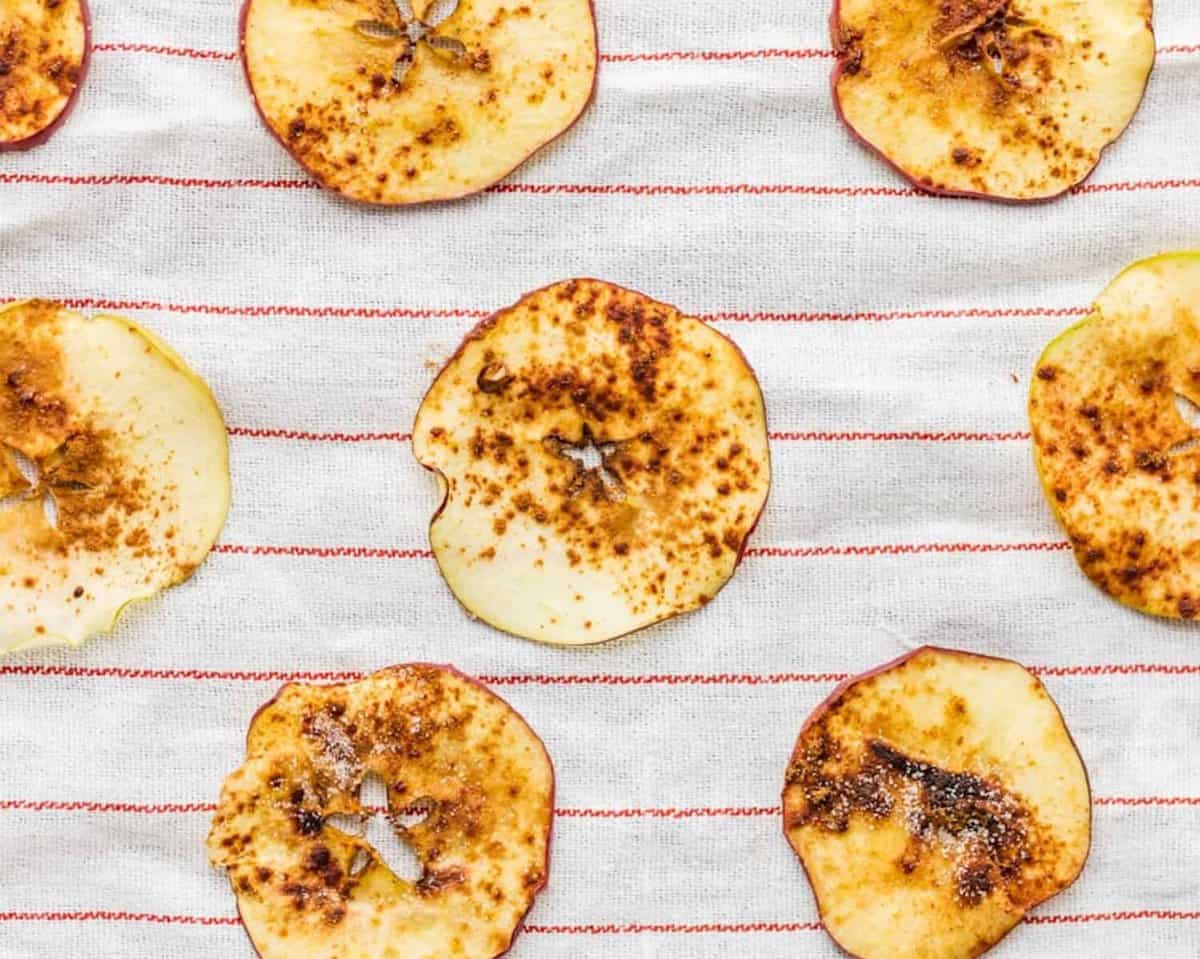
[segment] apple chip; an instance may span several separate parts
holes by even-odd
[[[82,83],[90,54],[89,15],[85,0],[6,0],[0,7],[0,152],[31,148],[45,141],[67,117]]]
[[[1049,504],[1067,533],[1080,567],[1100,588],[1126,605],[1157,616],[1191,619],[1200,611],[1200,454],[1194,404],[1200,404],[1200,252],[1162,255],[1133,265],[1114,280],[1095,303],[1089,316],[1051,342],[1037,363],[1029,403],[1035,460]]]
[[[261,959],[381,959],[388,956],[409,959],[489,959],[505,952],[547,876],[554,789],[553,767],[541,741],[510,705],[450,667],[419,664],[388,668],[355,683],[330,686],[288,685],[254,717],[249,731],[246,763],[226,780],[208,841],[210,861],[228,871],[245,927]],[[388,821],[418,857],[423,871],[415,882],[397,876],[352,825],[376,813],[359,801],[365,777],[376,776],[387,786]],[[404,825],[415,814],[421,821]]]
[[[558,645],[601,642],[706,604],[731,577],[767,498],[770,468],[763,399],[755,376],[736,346],[706,324],[637,293],[595,280],[580,279],[548,286],[489,318],[473,331],[434,383],[419,409],[413,433],[417,461],[437,473],[444,500],[431,525],[430,540],[444,578],[469,612],[509,633]]]
[[[242,52],[247,77],[261,116],[286,149],[323,185],[357,201],[393,205],[450,199],[479,192],[507,175],[535,151],[567,130],[591,101],[598,59],[595,23],[590,0],[459,0],[447,17],[444,2],[409,0],[247,0],[242,19]]]
[[[852,132],[919,187],[932,192],[1027,201],[1055,197],[1088,177],[1105,147],[1120,136],[1140,104],[1155,59],[1150,0],[1039,0],[837,0],[831,25],[838,59],[832,81],[837,110]]]
[[[971,959],[986,951],[1019,923],[1028,910],[1071,885],[1081,871],[1090,849],[1091,801],[1086,772],[1058,709],[1040,681],[1015,662],[926,646],[841,685],[805,722],[786,774],[783,798],[784,833],[806,870],[825,928],[838,944],[858,959]]]
[[[104,315],[88,318],[47,301],[25,301],[0,310],[0,652],[44,644],[78,644],[91,635],[112,628],[124,606],[187,579],[208,554],[224,522],[230,497],[227,439],[222,417],[207,386],[158,338],[125,319]]]

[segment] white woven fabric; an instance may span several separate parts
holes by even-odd
[[[996,957],[1194,957],[1200,954],[1200,644],[1195,628],[1152,621],[1108,601],[1077,570],[1060,539],[1033,476],[1024,407],[1029,375],[1039,350],[1130,260],[1200,243],[1199,47],[1163,52],[1140,116],[1096,172],[1094,191],[1027,208],[918,197],[838,126],[829,101],[825,2],[721,4],[600,0],[602,71],[595,105],[573,132],[518,171],[509,183],[548,186],[413,210],[366,210],[291,184],[305,177],[260,126],[234,60],[236,7],[228,0],[96,2],[93,70],[75,116],[45,148],[0,158],[0,298],[40,294],[117,307],[167,337],[212,384],[230,423],[236,500],[218,552],[189,584],[129,613],[116,632],[77,650],[22,654],[0,664],[0,957],[250,957],[225,880],[207,866],[203,841],[222,777],[239,765],[245,724],[287,673],[364,671],[408,660],[444,661],[489,678],[545,739],[558,769],[559,807],[550,885],[533,910],[513,957],[834,957],[773,809],[797,728],[839,674],[867,669],[923,642],[959,646],[1042,666],[1091,770],[1096,799],[1094,854],[1080,881],[997,948]],[[562,651],[512,639],[467,619],[421,551],[436,490],[403,441],[424,388],[478,314],[510,303],[525,291],[573,274],[606,277],[715,320],[759,370],[774,432],[774,492],[753,546],[782,552],[750,557],[726,591],[705,610],[601,648]],[[1159,44],[1200,44],[1200,7],[1190,0],[1159,0]],[[316,547],[303,555],[253,555],[236,547]],[[714,188],[614,192],[615,185]],[[361,557],[335,555],[342,546],[382,551]]]

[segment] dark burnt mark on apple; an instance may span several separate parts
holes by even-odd
[[[982,161],[981,157],[978,151],[967,147],[955,147],[952,151],[952,160],[956,165],[964,167],[978,167]]]
[[[490,360],[481,368],[475,383],[482,392],[492,394],[500,394],[512,383],[514,376],[504,363]]]
[[[856,756],[832,736],[828,720],[822,720],[807,731],[787,772],[785,802],[789,810],[788,831],[810,827],[840,834],[850,830],[857,817],[879,820],[897,817],[912,837],[896,866],[903,876],[914,874],[933,847],[952,861],[959,904],[968,908],[976,906],[996,889],[1020,883],[1023,868],[1033,859],[1035,847],[1030,813],[1020,799],[995,780],[970,773],[950,771],[908,755],[891,744],[876,739],[868,740]],[[845,704],[836,702],[829,711],[834,714]]]
[[[863,60],[864,54],[862,45],[863,35],[862,31],[843,27],[838,34],[835,52],[841,64],[842,73],[853,76],[863,73]]]
[[[293,816],[293,823],[296,831],[299,835],[309,837],[317,835],[322,831],[324,824],[324,819],[319,812],[305,807],[296,811]]]
[[[467,878],[465,872],[459,868],[451,868],[441,870],[426,868],[415,884],[417,892],[423,897],[428,897],[436,895],[447,889],[463,884]]]
[[[1051,54],[1061,51],[1061,41],[1031,18],[1024,15],[1012,0],[941,0],[939,17],[933,27],[934,42],[953,69],[981,69],[996,82],[994,104],[1003,104],[1013,95],[1031,93],[1044,88],[1054,76]],[[1045,117],[1042,125],[1054,124],[1053,118]]]

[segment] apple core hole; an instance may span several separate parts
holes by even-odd
[[[332,827],[342,832],[357,836],[363,835],[363,818],[358,816],[339,813],[326,817],[325,822]]]
[[[576,463],[576,472],[567,494],[574,496],[586,489],[594,482],[598,483],[605,498],[616,503],[625,500],[625,490],[620,477],[610,465],[612,456],[616,451],[619,444],[615,442],[597,442],[589,428],[585,426],[581,440],[576,443],[552,434],[543,441],[552,454]]]
[[[455,13],[458,5],[458,0],[433,0],[428,9],[424,18],[424,23],[430,27],[437,27]]]
[[[58,529],[58,506],[55,498],[51,493],[46,493],[42,498],[43,513],[48,524],[54,529]]]
[[[423,865],[415,852],[403,836],[400,830],[409,827],[400,817],[390,813],[386,786],[378,776],[369,772],[362,783],[359,799],[368,814],[365,824],[364,837],[382,861],[397,877],[415,883],[423,874]],[[425,815],[420,815],[417,820],[423,819]]]
[[[1174,397],[1175,409],[1186,424],[1194,430],[1200,429],[1200,408],[1184,395],[1176,393]],[[1188,439],[1174,445],[1168,451],[1169,455],[1186,452],[1200,445],[1200,436],[1194,435]]]
[[[435,35],[436,27],[450,17],[457,9],[458,0],[434,0],[427,10],[424,18],[417,18],[409,0],[393,0],[401,23],[399,28],[380,20],[360,20],[353,25],[359,33],[372,39],[389,41],[405,40],[403,48],[394,62],[390,79],[394,87],[400,87],[412,66],[418,45],[424,41],[431,49],[448,55],[458,62],[466,59],[467,49],[463,43],[455,38]]]
[[[40,481],[40,472],[36,463],[20,451],[11,447],[8,450],[16,467],[31,488],[36,488]]]
[[[32,499],[40,496],[45,517],[52,529],[58,527],[58,514],[57,503],[49,492],[40,492],[41,477],[40,470],[35,462],[20,451],[11,447],[4,447],[28,488],[0,498],[0,512],[13,508]]]

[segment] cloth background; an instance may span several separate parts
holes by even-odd
[[[60,296],[85,309],[116,308],[163,335],[211,382],[231,427],[235,501],[220,549],[188,584],[128,613],[115,633],[73,650],[21,654],[0,662],[0,957],[250,957],[224,877],[207,866],[203,842],[222,778],[239,765],[249,717],[288,677],[338,677],[410,660],[446,661],[490,680],[544,738],[558,768],[558,815],[550,886],[538,900],[513,957],[834,957],[774,811],[798,726],[836,681],[927,641],[1016,658],[1040,669],[1078,741],[1096,792],[1094,853],[1080,881],[997,948],[996,957],[1193,957],[1200,954],[1200,641],[1195,628],[1146,619],[1103,597],[1078,571],[1043,501],[1032,469],[1024,405],[1037,353],[1129,261],[1200,243],[1200,8],[1189,0],[1161,0],[1155,17],[1162,54],[1141,112],[1085,190],[1048,205],[1017,207],[921,197],[844,133],[830,107],[825,4],[599,1],[602,71],[594,106],[573,131],[516,172],[501,190],[461,202],[407,210],[359,209],[313,188],[257,121],[234,57],[237,8],[228,0],[95,0],[93,69],[75,115],[46,147],[0,158],[0,297]],[[475,318],[549,282],[576,275],[602,276],[710,318],[744,350],[763,382],[774,435],[774,490],[751,555],[724,593],[705,610],[603,647],[559,651],[502,635],[465,617],[423,551],[436,485],[415,463],[405,439],[423,390]]]

